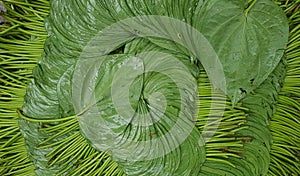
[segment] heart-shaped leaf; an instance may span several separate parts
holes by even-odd
[[[248,0],[209,0],[204,3],[199,13],[196,14],[193,21],[196,27],[209,41],[216,51],[223,66],[227,87],[227,93],[232,100],[233,104],[237,102],[247,94],[257,88],[268,76],[275,68],[278,64],[284,53],[288,40],[288,25],[286,17],[282,10],[270,0],[254,0],[248,3]]]

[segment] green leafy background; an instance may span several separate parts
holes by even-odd
[[[56,174],[77,175],[123,175],[123,171],[106,153],[95,151],[80,134],[78,123],[75,118],[63,118],[59,123],[40,120],[33,122],[22,120],[18,123],[16,109],[23,107],[23,98],[26,90],[26,86],[32,77],[32,70],[35,66],[43,51],[43,45],[47,36],[44,27],[44,19],[48,14],[50,4],[46,1],[32,1],[13,0],[4,2],[7,12],[2,15],[9,21],[1,26],[0,48],[1,53],[0,68],[1,89],[0,116],[0,174],[5,175],[34,175],[52,175]],[[226,111],[216,134],[206,145],[206,159],[199,175],[258,175],[262,174],[273,175],[299,175],[299,145],[300,141],[298,131],[299,127],[299,81],[298,77],[299,55],[299,18],[299,1],[276,1],[289,17],[290,32],[289,43],[286,53],[286,60],[281,62],[265,82],[245,99],[234,107],[231,106],[231,100],[227,100]],[[61,107],[57,110],[56,104],[59,97],[54,90],[49,92],[49,99],[40,99],[36,102],[26,101],[39,106],[41,110],[25,108],[27,116],[38,118],[43,117],[51,119],[62,116],[67,117],[73,114],[69,106]],[[202,69],[199,84],[200,96],[203,100],[199,105],[201,109],[209,110],[210,84],[204,71]],[[61,45],[50,48],[52,53],[58,52],[66,58],[72,58],[72,55],[81,50],[75,46],[84,44],[79,34],[75,38],[71,38],[67,46],[75,47],[73,53],[67,53],[68,49]],[[188,21],[193,13],[176,9],[176,5],[170,5],[167,11],[175,17],[185,16]],[[206,124],[206,111],[197,118],[196,125],[201,132]],[[67,59],[63,62],[55,61],[54,65],[60,65],[57,72],[64,66],[66,70],[72,61]],[[166,10],[154,7],[136,12],[143,13],[153,10],[157,13]],[[65,11],[66,6],[58,3],[51,4],[61,11]],[[53,107],[44,107],[44,102],[53,102]],[[25,147],[24,140],[19,129],[19,124],[27,141]],[[36,171],[29,160],[28,155],[35,161]],[[117,9],[112,5],[103,4],[105,8]],[[138,5],[144,8],[146,2],[142,1]],[[103,21],[103,25],[110,24],[114,21]],[[279,95],[277,95],[284,78],[284,83]],[[47,30],[58,30],[46,25]],[[182,8],[188,7],[188,3],[183,3]],[[56,34],[64,34],[65,31],[57,31]],[[35,69],[34,74],[39,75],[39,70]],[[133,2],[129,1],[126,5],[132,6]],[[88,30],[94,30],[92,23]],[[41,82],[51,83],[51,81],[39,80]],[[83,4],[80,8],[84,8],[87,4]],[[287,64],[286,78],[284,77]],[[194,5],[195,11],[199,8]],[[45,115],[46,111],[51,113]],[[260,104],[257,104],[259,98]],[[38,61],[43,64],[42,60]],[[57,40],[53,38],[49,40]]]

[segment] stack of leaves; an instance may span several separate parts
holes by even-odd
[[[290,37],[285,60],[283,56],[287,38],[287,22],[279,7],[269,0],[240,1],[222,0],[198,1],[127,1],[98,1],[78,0],[70,2],[61,0],[43,1],[8,0],[5,4],[7,12],[4,16],[9,23],[1,26],[1,65],[0,154],[0,174],[5,175],[64,175],[150,175],[299,175],[299,125],[300,95],[298,82],[300,54],[299,11],[300,2],[278,1],[290,19]],[[161,138],[178,119],[181,111],[187,116],[193,112],[193,99],[185,99],[186,104],[181,105],[180,93],[183,88],[193,96],[193,83],[181,86],[174,85],[173,80],[157,72],[149,72],[134,80],[129,90],[131,106],[141,115],[149,113],[159,114],[162,108],[144,97],[157,91],[164,95],[167,106],[162,119],[170,119],[154,123],[155,119],[151,119],[154,125],[147,127],[135,125],[120,126],[118,111],[112,106],[113,96],[107,88],[114,85],[113,79],[118,73],[119,67],[138,56],[144,56],[141,69],[148,69],[149,64],[153,67],[170,71],[175,74],[188,73],[184,79],[189,80],[190,76],[198,81],[199,99],[199,114],[195,120],[195,125],[187,139],[171,152],[162,152],[163,156],[141,161],[134,158],[147,150],[136,149],[136,153],[122,149],[122,141],[116,141],[120,148],[105,150],[103,146],[117,140],[119,135],[123,141],[146,141]],[[198,56],[178,43],[167,39],[141,36],[141,31],[133,31],[126,41],[114,48],[109,48],[108,56],[94,55],[101,59],[100,69],[92,73],[84,71],[76,74],[76,64],[92,38],[100,31],[119,20],[142,15],[162,15],[181,20],[191,25],[206,37],[219,57],[224,70],[228,99],[224,99],[224,89],[210,84],[209,70]],[[28,86],[24,106],[23,99],[25,88],[32,76],[31,72],[43,50],[43,44],[47,35],[42,25],[50,7],[50,15],[45,22],[48,35],[42,56],[33,72],[34,78]],[[159,61],[169,58],[164,55],[151,55],[154,67],[143,53],[153,51],[166,54],[173,59],[181,60],[182,66]],[[84,88],[96,74],[95,103],[90,98],[89,92]],[[224,105],[224,115],[220,118],[212,114],[211,102]],[[79,86],[81,95],[77,97],[79,101],[74,103],[74,86],[72,80],[76,76],[82,79]],[[105,134],[98,127],[113,129],[114,133]],[[183,33],[171,33],[180,40],[186,37]],[[213,96],[214,86],[223,91]],[[93,58],[89,60],[88,68],[94,68]],[[92,114],[93,106],[103,114]],[[17,121],[16,108],[23,107],[18,113],[21,118]],[[172,145],[167,142],[161,141],[166,148]],[[139,123],[140,116],[137,121],[133,119],[130,124]],[[132,70],[125,70],[129,78]],[[167,23],[161,27],[170,28]],[[99,125],[95,121],[106,122]]]

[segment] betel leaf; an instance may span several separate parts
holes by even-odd
[[[259,86],[277,66],[284,53],[288,40],[288,24],[287,19],[283,11],[275,3],[270,0],[209,0],[204,3],[199,13],[195,15],[193,21],[196,27],[210,42],[216,51],[223,66],[226,79],[227,89],[227,93],[231,98],[234,105],[237,102]]]
[[[184,65],[168,55],[153,51],[151,52],[134,55],[117,55],[89,58],[88,63],[87,60],[80,61],[73,76],[75,110],[79,115],[79,122],[82,133],[91,143],[97,149],[110,152],[114,160],[118,162],[128,175],[194,175],[199,172],[199,167],[205,158],[204,148],[199,146],[200,135],[192,122],[196,104],[194,99],[197,87],[193,81],[193,77],[185,68],[193,68],[193,66]]]
[[[49,36],[45,43],[43,56],[39,60],[37,67],[33,71],[34,78],[27,88],[23,109],[23,114],[29,117],[39,119],[59,119],[65,117],[74,115],[74,110],[72,100],[72,93],[71,80],[75,65],[83,47],[87,44],[91,37],[106,26],[114,22],[107,11],[108,8],[116,9],[113,2],[109,2],[109,6],[98,2],[85,0],[79,1],[51,0],[51,10],[49,16],[46,20],[45,25]],[[51,146],[46,148],[40,148],[40,143],[54,136],[52,133],[45,135],[43,128],[44,125],[56,125],[61,123],[48,124],[31,122],[21,119],[19,122],[20,129],[24,137],[30,158],[35,165],[36,169],[35,171],[36,175],[56,175],[67,167],[66,174],[78,166],[68,167],[74,163],[67,163],[68,165],[62,167],[62,164],[58,163],[51,164],[48,154],[55,149]],[[74,131],[66,131],[66,135],[60,136],[60,139],[55,138],[49,142],[55,143],[58,140],[64,139],[71,135]],[[73,160],[71,155],[66,160]],[[78,127],[75,131],[80,131]],[[122,18],[121,13],[118,17]]]
[[[157,34],[170,35],[170,39],[155,35],[151,37],[144,34],[145,30],[135,30],[129,22],[129,30],[119,31],[110,25],[129,17],[140,15],[167,15],[196,26],[207,23],[202,17],[208,18],[211,11],[209,4],[215,1],[206,2],[205,7],[201,9],[202,2],[181,0],[176,2],[171,0],[167,1],[125,1],[106,0],[102,1],[82,0],[67,1],[63,0],[51,0],[51,14],[47,20],[46,25],[49,37],[45,45],[45,52],[34,72],[34,79],[28,88],[23,109],[24,115],[37,119],[57,119],[74,115],[78,117],[81,133],[95,149],[108,151],[128,175],[141,175],[145,173],[149,175],[197,175],[205,158],[204,146],[198,146],[202,139],[193,122],[196,108],[196,89],[195,83],[198,66],[192,58],[196,56],[203,65],[207,72],[213,72],[216,67],[216,55],[209,43],[196,37],[194,41],[189,41],[195,34],[191,30],[181,31],[188,26],[180,28],[173,23],[150,19],[152,25],[148,25],[152,30],[156,30]],[[49,143],[66,138],[79,128],[72,126],[64,131],[64,135],[57,139],[56,134],[50,133],[45,136],[43,132],[43,126],[49,126],[55,128],[60,122],[46,124],[20,120],[20,127],[26,140],[31,159],[36,163],[37,174],[42,173],[56,174],[62,171],[77,167],[71,163],[63,165],[49,160],[47,152],[51,151],[51,147],[41,150],[39,145],[44,142]],[[101,35],[104,29],[111,32],[106,38],[106,42],[94,43],[90,41],[99,34],[95,41],[101,41]],[[145,37],[149,46],[156,44],[153,48],[148,50],[144,49],[144,43],[136,44],[137,39]],[[209,35],[212,30],[206,31],[199,26],[200,32],[207,32],[207,37],[215,45],[214,36]],[[223,63],[225,72],[230,73],[236,64],[231,62],[231,67]],[[145,20],[141,20],[141,24],[136,25],[146,30]],[[201,55],[206,57],[197,57],[197,52],[207,54]],[[247,55],[247,50],[240,50],[243,55]],[[235,86],[228,86],[229,90],[234,91]],[[231,74],[227,74],[227,80],[231,80]],[[247,15],[251,14],[256,4],[251,9]],[[172,45],[168,45],[171,39],[174,39]],[[243,79],[236,79],[240,85]],[[216,77],[215,82],[224,78]],[[224,58],[224,53],[220,52],[220,57]],[[241,87],[239,91],[248,89]],[[208,25],[216,27],[215,23]],[[259,84],[253,79],[252,83]],[[117,44],[110,46],[110,42]],[[185,44],[191,48],[181,46]],[[278,49],[278,54],[283,47]],[[230,14],[227,19],[231,19]]]
[[[100,48],[92,51],[96,55],[91,55],[85,60],[79,59],[92,38],[113,23],[128,17],[128,7],[120,7],[116,1],[98,1],[78,0],[69,2],[62,0],[52,0],[51,5],[51,12],[46,24],[49,35],[45,45],[45,51],[34,71],[34,79],[28,87],[23,108],[23,114],[28,117],[36,119],[51,119],[51,121],[65,117],[77,115],[82,133],[96,149],[107,150],[126,172],[130,175],[140,175],[144,173],[159,175],[197,175],[205,157],[204,146],[198,146],[201,139],[199,132],[194,125],[194,114],[196,107],[197,84],[196,79],[197,68],[187,55],[177,55],[165,49],[158,50],[151,50],[153,53],[135,55],[134,52],[127,54],[122,54],[122,46],[116,46],[108,48],[107,57],[103,56],[103,52]],[[46,123],[40,123],[32,122],[21,119],[19,124],[28,148],[29,155],[36,165],[36,175],[55,175],[68,168],[67,173],[76,167],[73,163],[63,164],[54,162],[55,154],[50,161],[49,157],[54,148],[50,144],[67,138],[80,129],[74,127],[66,128],[62,136],[54,133],[44,134],[45,128],[55,126],[59,126],[62,122]],[[139,36],[134,35],[134,31],[125,33],[124,45]],[[117,104],[125,114],[120,113],[112,103],[113,97],[115,102],[129,102],[130,107]],[[129,88],[129,100],[125,99],[126,92],[120,83],[125,83]],[[122,91],[115,91],[113,95],[111,91],[114,81]],[[132,106],[137,117],[126,116]],[[116,35],[111,35],[110,42],[119,40]],[[118,70],[122,70],[122,65],[126,65],[123,74],[117,74]],[[136,76],[131,85],[125,80]],[[40,148],[41,143],[49,144],[48,148]],[[106,145],[114,144],[109,148],[102,147],[104,141]],[[149,73],[141,74],[144,69],[150,69]],[[161,102],[165,102],[167,106],[161,106]],[[178,36],[173,31],[172,36]],[[106,47],[106,42],[100,45]],[[115,79],[115,75],[122,76]],[[73,156],[68,156],[67,161]],[[109,140],[103,140],[108,136]],[[127,68],[126,64],[132,66]],[[151,123],[147,126],[144,124]],[[146,147],[142,146],[146,143]]]
[[[158,20],[171,23],[165,18],[151,17],[135,18],[118,23],[101,31],[84,49],[77,64],[73,78],[73,98],[75,111],[78,116],[82,133],[91,143],[97,149],[110,152],[115,160],[122,166],[127,174],[132,175],[150,174],[155,175],[196,175],[203,160],[203,147],[198,146],[201,139],[193,123],[193,118],[197,108],[196,100],[197,92],[197,85],[194,73],[198,66],[190,61],[190,57],[185,55],[179,55],[156,46],[150,51],[133,54],[117,54],[103,55],[102,51],[110,53],[114,46],[119,46],[119,41],[131,39],[132,34],[125,31],[126,27],[131,26],[130,31],[135,28],[140,34],[149,37],[145,31],[149,31],[145,27],[150,21],[157,24]],[[136,20],[143,22],[143,26],[136,24]],[[140,46],[132,43],[131,47],[135,46],[140,50]],[[188,159],[190,163],[183,162],[184,158]],[[156,30],[157,34],[165,31]],[[216,57],[210,58],[211,62]],[[173,32],[171,36],[178,34]],[[209,44],[204,47],[210,48]],[[126,45],[127,51],[131,52]],[[111,40],[112,35],[115,40]]]

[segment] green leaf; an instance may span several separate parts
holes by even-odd
[[[288,41],[288,21],[283,11],[274,3],[270,0],[254,0],[248,3],[248,0],[209,0],[204,3],[200,12],[194,16],[195,26],[209,41],[216,51],[220,59],[224,69],[224,73],[226,77],[227,91],[228,95],[234,104],[240,100],[260,85],[276,67],[283,55]]]
[[[171,55],[158,51],[149,43],[145,49],[152,48],[152,52],[142,52],[135,55],[127,54],[125,55],[121,54],[89,59],[89,63],[85,60],[79,61],[75,72],[73,76],[73,80],[75,87],[73,91],[75,106],[75,110],[79,116],[79,122],[82,133],[90,142],[97,149],[110,152],[114,160],[118,162],[128,175],[194,175],[198,173],[200,168],[201,163],[205,161],[205,154],[204,147],[199,146],[200,139],[200,134],[193,124],[193,118],[196,107],[195,101],[197,85],[189,69],[195,68],[193,64],[183,61],[188,59],[182,58],[183,62],[180,62]],[[136,47],[140,48],[135,42]]]
[[[131,33],[121,31],[120,35],[109,36],[108,40],[119,44],[113,46],[103,42],[96,49],[87,47],[93,37],[102,32],[104,28],[126,17],[127,10],[124,6],[120,9],[115,1],[96,2],[83,0],[68,2],[60,0],[53,0],[51,4],[51,12],[46,24],[49,35],[45,45],[45,52],[34,72],[34,79],[28,88],[23,109],[24,115],[34,119],[53,120],[77,114],[81,132],[93,147],[99,150],[110,152],[114,160],[130,175],[139,175],[146,173],[157,175],[196,175],[205,159],[205,153],[204,146],[198,146],[202,143],[200,133],[194,125],[194,114],[196,109],[197,85],[196,77],[198,68],[191,62],[189,56],[172,53],[165,49],[155,46],[149,51],[142,49],[143,54],[137,51],[140,47],[133,43],[128,54],[123,54],[122,43],[129,43],[138,36]],[[27,142],[28,150],[31,158],[37,165],[37,174],[47,173],[54,175],[64,171],[68,173],[78,169],[73,163],[66,163],[62,161],[70,161],[73,156],[62,156],[63,152],[59,149],[57,145],[51,146],[52,142],[63,143],[79,128],[71,124],[64,126],[70,122],[41,123],[33,124],[35,122],[20,120],[20,127]],[[91,55],[83,60],[85,49],[91,49]],[[22,130],[32,125],[32,134],[30,139],[30,130]],[[121,86],[128,86],[129,92]],[[127,102],[126,107],[119,103]],[[44,135],[48,128],[51,132]],[[117,91],[112,91],[114,87],[118,87]],[[128,116],[132,111],[135,116]],[[142,74],[146,69],[150,72]],[[126,99],[127,91],[130,98]],[[50,147],[38,148],[45,145]],[[52,162],[59,158],[59,162]],[[178,35],[174,32],[173,37]],[[77,5],[82,2],[82,6]]]
[[[51,6],[52,11],[46,25],[50,36],[45,45],[45,52],[34,72],[34,79],[28,89],[23,109],[24,115],[37,119],[58,119],[76,114],[79,122],[81,133],[96,150],[109,152],[115,161],[130,175],[197,175],[205,158],[204,147],[198,145],[203,143],[198,130],[194,125],[193,121],[196,105],[197,86],[196,81],[199,66],[193,58],[199,52],[208,57],[199,58],[207,72],[213,72],[216,67],[215,54],[211,49],[210,45],[196,37],[194,41],[189,41],[187,35],[194,36],[189,30],[182,32],[184,28],[179,28],[171,22],[160,25],[160,21],[152,21],[150,28],[154,27],[158,35],[150,36],[138,34],[148,30],[126,31],[126,27],[120,31],[112,27],[105,29],[110,25],[125,18],[139,14],[145,15],[150,14],[165,15],[164,8],[168,15],[180,19],[198,27],[200,31],[205,33],[213,44],[222,60],[225,52],[216,48],[216,43],[229,44],[228,40],[221,40],[220,35],[210,35],[213,30],[200,26],[206,24],[211,27],[217,24],[207,22],[206,18],[221,20],[225,20],[237,18],[233,23],[238,30],[243,23],[241,33],[250,31],[268,35],[278,32],[278,26],[270,27],[269,32],[257,29],[253,22],[259,13],[250,17],[260,5],[252,4],[246,14],[242,9],[243,18],[237,17],[241,14],[234,10],[226,16],[213,15],[218,7],[222,7],[226,1],[216,1],[211,10],[209,4],[215,1],[206,1],[204,8],[200,8],[202,1],[198,4],[194,1],[190,8],[187,2],[183,0],[176,3],[168,1],[157,8],[147,1],[140,2],[137,6],[131,0],[127,3],[109,0],[100,2],[81,0],[69,2],[61,0],[53,0]],[[65,126],[59,121],[52,123],[46,123],[46,127],[50,132],[45,136],[43,124],[33,125],[29,122],[20,121],[20,126],[23,130],[28,126],[33,128],[23,132],[32,160],[37,161],[37,173],[48,172],[52,174],[65,171],[70,172],[78,166],[63,161],[70,161],[72,156],[63,156],[64,152],[56,148],[58,155],[51,151],[52,146],[40,151],[39,145],[46,143],[49,147],[52,142],[63,141],[77,131],[78,127],[66,122],[69,126]],[[235,62],[229,61],[223,64],[229,86],[228,90],[235,96],[234,102],[238,100],[236,84],[243,85],[245,77],[237,78],[237,73],[231,73],[235,68]],[[259,57],[253,62],[264,67],[266,71],[278,63],[274,61],[284,47],[282,42],[286,34],[283,28],[281,39],[276,45],[267,46],[269,52],[275,50],[274,58],[268,56],[270,63],[260,62],[265,60]],[[268,44],[277,38],[266,39],[266,42],[252,36],[254,48],[253,52],[257,52],[262,58],[267,53],[263,47],[258,51],[255,45]],[[248,56],[251,51],[241,49],[239,45],[238,56]],[[144,42],[136,42],[138,37],[153,38]],[[251,81],[253,89],[260,84],[258,79]],[[273,17],[267,16],[268,20],[262,22],[273,24]],[[193,48],[192,52],[182,46],[184,43]],[[243,86],[237,89],[243,92],[250,90]],[[162,38],[159,34],[169,34],[171,38]],[[107,31],[111,31],[109,36],[100,36]],[[239,41],[233,40],[231,44],[236,46]],[[240,42],[247,43],[246,36]],[[244,3],[230,5],[239,7]],[[33,135],[29,138],[30,130],[34,131]],[[173,43],[164,42],[173,38]],[[224,77],[219,78],[214,82],[220,82]],[[162,1],[154,1],[157,6]],[[192,18],[197,16],[193,11],[202,17]],[[56,158],[61,159],[57,164]],[[231,31],[230,27],[224,31]],[[87,50],[90,55],[85,56]],[[53,156],[49,160],[49,153]],[[163,28],[172,28],[167,31]],[[239,63],[244,62],[242,57]],[[150,46],[145,48],[145,43]],[[234,78],[238,83],[233,82]]]

